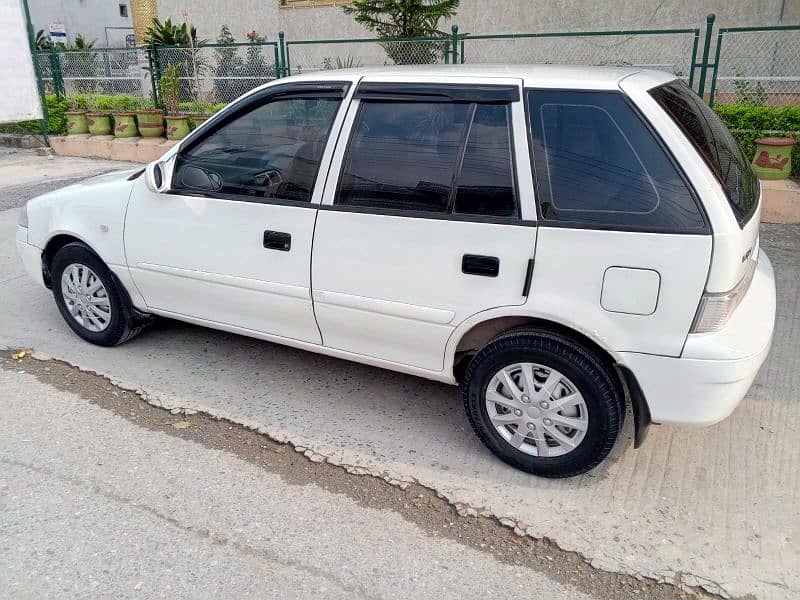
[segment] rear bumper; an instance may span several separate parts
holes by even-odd
[[[29,276],[40,285],[44,286],[42,267],[42,250],[36,246],[32,245],[27,242],[27,229],[23,227],[17,227],[16,242],[17,252],[20,257],[24,267]]]
[[[621,353],[622,362],[630,369],[637,379],[649,406],[652,421],[656,423],[671,423],[704,426],[715,424],[730,415],[746,394],[770,350],[776,310],[774,273],[767,255],[760,251],[758,266],[747,294],[728,323],[721,331],[708,334],[689,334],[681,358],[632,353]]]

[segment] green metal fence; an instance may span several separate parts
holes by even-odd
[[[412,64],[444,64],[452,61],[451,39],[446,37],[418,37],[416,38],[372,38],[311,40],[290,40],[285,42],[285,74],[292,75],[307,72],[365,66],[403,65]]]
[[[700,36],[700,29],[680,29],[600,31],[596,32],[555,32],[490,35],[467,35],[462,38],[460,63],[527,63],[572,64],[606,66],[634,66],[662,70],[684,78],[692,83]]]
[[[449,34],[435,37],[287,40],[281,31],[275,42],[207,44],[196,47],[177,46],[85,49],[77,50],[52,49],[35,53],[35,64],[43,91],[62,97],[76,93],[127,94],[161,103],[158,83],[165,67],[180,65],[181,102],[227,103],[253,88],[277,78],[300,73],[350,67],[415,64],[486,63],[536,63],[633,66],[664,70],[684,79],[713,105],[714,100],[734,101],[744,97],[766,104],[800,103],[800,25],[722,28],[714,36],[714,15],[709,15],[703,27],[642,30],[524,33],[489,35],[460,33],[455,25]]]
[[[715,101],[729,102],[744,99],[768,105],[800,104],[800,25],[779,25],[767,27],[744,27],[722,28],[718,31],[712,67],[712,80],[709,101],[712,106]]]

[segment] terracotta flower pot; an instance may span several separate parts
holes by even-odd
[[[65,111],[65,115],[67,119],[67,131],[68,135],[77,134],[85,134],[89,132],[87,121],[87,116],[86,111]]]
[[[108,135],[112,133],[110,114],[106,113],[98,112],[88,112],[86,115],[89,133],[93,135]]]
[[[184,138],[190,132],[189,123],[189,117],[186,115],[168,115],[165,117],[166,121],[166,125],[167,139],[172,140],[179,140]]]
[[[161,137],[164,133],[164,114],[162,110],[157,109],[137,110],[138,129],[142,137]]]
[[[136,137],[138,133],[135,118],[135,113],[131,112],[113,112],[114,124],[114,136],[120,138]]]
[[[791,138],[777,137],[763,137],[755,140],[756,146],[756,152],[752,162],[753,170],[760,179],[771,180],[787,179],[791,172],[791,153],[795,140]]]

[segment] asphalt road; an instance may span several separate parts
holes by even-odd
[[[492,457],[472,435],[455,388],[233,335],[165,321],[130,343],[114,349],[95,348],[78,340],[62,322],[49,293],[27,280],[13,254],[13,234],[17,210],[0,211],[0,343],[10,346],[33,348],[86,370],[101,373],[158,406],[198,410],[262,432],[277,441],[291,443],[314,460],[398,482],[412,482],[434,490],[467,515],[480,513],[533,538],[548,538],[564,550],[577,552],[598,569],[696,586],[725,595],[755,594],[759,598],[800,597],[800,518],[796,509],[800,496],[799,460],[800,320],[800,264],[797,257],[800,227],[764,226],[761,243],[773,260],[778,278],[778,322],[773,350],[749,395],[729,420],[702,431],[655,426],[642,449],[632,450],[629,430],[620,440],[609,461],[590,474],[567,481],[542,480],[510,469]],[[18,183],[5,167],[7,157],[0,157],[0,198],[10,186],[23,198],[25,186],[43,185],[34,177]],[[207,457],[196,477],[204,477],[220,457]],[[359,516],[342,518],[351,533],[360,531]],[[119,433],[123,447],[135,445],[136,434]],[[15,407],[26,406],[26,384],[22,386]],[[209,503],[215,513],[233,510],[232,506]],[[39,160],[27,159],[30,170],[45,168]],[[61,175],[70,170],[57,158]],[[329,550],[341,552],[342,539]],[[402,544],[394,549],[405,560]],[[85,165],[71,175],[84,174]]]

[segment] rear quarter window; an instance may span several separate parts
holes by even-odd
[[[712,109],[704,102],[684,82],[676,81],[650,90],[650,94],[681,129],[712,171],[722,187],[737,221],[741,228],[751,218],[757,207],[760,188],[758,180],[751,168],[749,162],[733,137]]]
[[[707,233],[707,224],[690,187],[658,139],[623,95],[616,92],[529,90],[526,96],[532,154],[536,180],[538,209],[543,224],[582,228],[596,228],[675,233]]]

